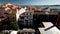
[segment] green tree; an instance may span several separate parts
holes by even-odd
[[[11,29],[16,30],[19,28],[18,23],[17,22],[14,22],[10,23],[10,25]]]

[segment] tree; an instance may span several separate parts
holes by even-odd
[[[17,22],[14,22],[10,23],[10,25],[11,29],[16,30],[19,28],[18,23]]]

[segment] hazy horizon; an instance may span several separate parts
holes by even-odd
[[[0,0],[0,4],[9,3],[21,5],[60,5],[60,0]]]

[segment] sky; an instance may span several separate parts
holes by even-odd
[[[60,0],[0,0],[0,4],[9,3],[22,5],[60,5]]]

